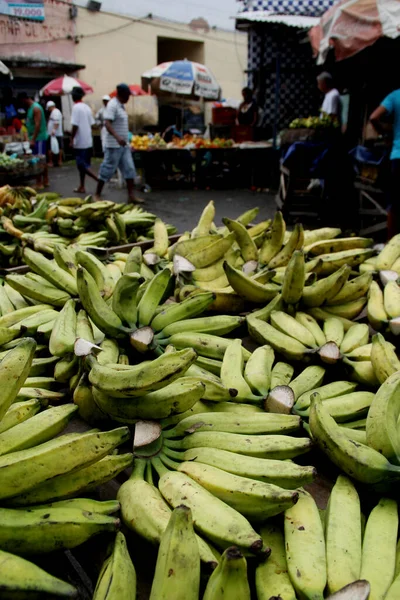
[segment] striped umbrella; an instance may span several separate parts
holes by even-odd
[[[159,91],[166,92],[179,95],[200,97],[206,100],[219,100],[221,89],[217,81],[209,68],[201,64],[184,59],[175,61],[163,63],[146,72],[142,76],[143,79],[152,81],[156,79],[159,80]]]
[[[51,81],[42,88],[40,92],[40,96],[60,96],[64,95],[71,94],[73,87],[81,87],[86,95],[94,92],[93,88],[84,82],[71,76],[65,75],[62,77],[60,77]]]

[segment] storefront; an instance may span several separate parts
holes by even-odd
[[[306,117],[317,112],[321,100],[316,87],[315,78],[317,71],[307,35],[307,31],[318,22],[319,16],[333,4],[333,0],[304,0],[297,2],[290,0],[242,0],[242,9],[236,17],[236,29],[248,31],[248,58],[247,65],[248,85],[255,90],[257,101],[263,112],[263,125],[275,139],[280,130],[285,127],[296,117]]]

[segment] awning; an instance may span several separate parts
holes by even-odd
[[[50,59],[50,60],[40,56],[30,56],[32,57],[14,55],[14,56],[7,57],[7,63],[10,68],[23,68],[25,67],[41,69],[57,69],[62,72],[71,72],[81,70],[85,68],[85,65],[61,61],[56,59]]]
[[[287,26],[308,29],[318,24],[320,18],[310,16],[287,14],[278,14],[274,12],[266,11],[247,11],[238,14],[235,18],[238,25],[248,22],[249,23],[255,22],[270,23],[282,24]]]
[[[380,37],[396,38],[400,36],[400,0],[341,0],[322,16],[317,26],[313,27],[310,33],[310,38],[315,54],[318,58],[318,64],[322,64],[326,59],[330,48],[334,48],[335,56],[338,61],[352,56],[367,47],[373,45]]]

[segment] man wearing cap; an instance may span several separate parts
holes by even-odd
[[[102,97],[103,107],[100,108],[95,117],[96,125],[100,127],[101,131],[101,140],[103,152],[105,148],[105,138],[107,131],[105,126],[105,122],[104,115],[108,103],[111,99],[109,95],[106,95]]]
[[[47,128],[49,138],[56,137],[58,144],[59,148],[58,161],[58,165],[61,166],[62,159],[63,143],[63,128],[62,115],[61,111],[57,108],[55,102],[50,100],[46,105],[46,109],[49,113]],[[50,167],[54,166],[54,156],[50,148],[49,153],[49,165]],[[51,149],[51,143],[50,146]]]
[[[72,140],[72,145],[75,151],[76,162],[80,177],[80,186],[73,191],[76,193],[86,193],[85,186],[85,178],[87,174],[96,181],[99,181],[96,175],[91,169],[91,161],[93,144],[92,127],[95,123],[91,110],[87,105],[82,102],[82,99],[85,94],[81,87],[74,87],[71,94],[74,104],[71,115],[72,132],[71,136]]]
[[[131,94],[129,86],[125,84],[121,84],[117,86],[117,96],[108,102],[104,115],[106,132],[104,144],[104,160],[100,168],[96,196],[100,197],[102,191],[105,183],[111,179],[118,168],[126,181],[128,193],[128,202],[138,202],[134,195],[134,181],[136,173],[131,151],[128,142],[129,137],[128,118],[125,108],[125,104],[129,101]]]

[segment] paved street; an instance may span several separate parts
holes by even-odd
[[[259,220],[271,217],[275,210],[274,195],[263,192],[253,192],[246,190],[183,190],[153,191],[149,193],[138,192],[139,196],[145,199],[144,208],[155,213],[165,221],[175,225],[179,232],[192,228],[205,205],[211,200],[215,200],[217,216],[216,220],[218,224],[223,216],[234,218],[241,213],[255,206],[260,207]],[[50,190],[58,192],[64,196],[76,196],[73,191],[78,185],[78,174],[75,166],[69,164],[60,168],[50,169]],[[118,202],[126,202],[126,191],[118,189],[112,182],[105,187],[103,197]],[[86,184],[87,193],[94,193],[96,185],[94,181],[88,178]],[[95,164],[93,169],[97,171],[99,165]]]

